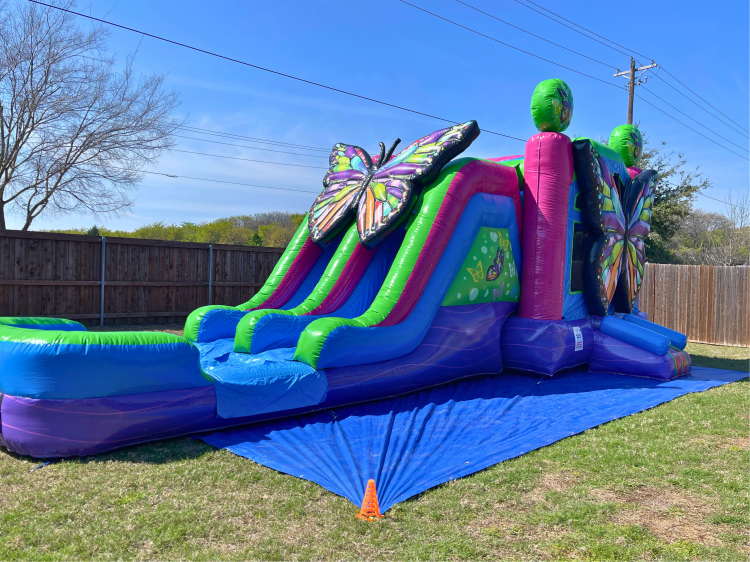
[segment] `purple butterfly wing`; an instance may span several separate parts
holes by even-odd
[[[416,141],[410,145],[376,171],[374,178],[400,176],[416,182],[426,183],[439,172],[446,163],[465,150],[479,134],[479,129],[475,120],[436,131]]]
[[[480,133],[476,121],[469,122],[436,131],[416,141],[386,163],[375,172],[360,201],[358,215],[358,228],[362,244],[374,244],[389,231],[391,226],[401,219],[405,210],[409,208],[418,190],[437,176],[444,165],[467,148]]]
[[[613,177],[592,143],[587,138],[573,141],[573,155],[578,187],[584,199],[582,214],[583,221],[591,233],[584,274],[585,282],[584,294],[590,313],[602,316],[606,315],[615,294],[620,276],[625,248],[626,224],[625,216],[621,207],[622,185],[617,176]]]
[[[634,308],[643,278],[645,259],[645,241],[650,231],[651,216],[657,177],[657,173],[652,170],[646,170],[627,183],[625,196],[628,225],[622,269],[615,299],[616,311],[630,313]]]
[[[364,243],[368,243],[384,234],[385,230],[397,219],[399,215],[410,202],[414,191],[413,184],[408,180],[400,178],[386,178],[382,179],[372,179],[359,202],[358,217],[358,230],[360,234],[360,240]]]
[[[329,159],[330,168],[323,180],[324,189],[316,198],[310,210],[308,217],[308,225],[313,242],[324,243],[330,240],[347,220],[351,212],[355,209],[373,161],[364,149],[339,143],[334,146]]]

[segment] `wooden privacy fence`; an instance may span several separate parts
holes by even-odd
[[[207,304],[237,305],[250,299],[265,282],[283,252],[281,248],[217,245],[18,231],[1,231],[0,236],[0,316],[54,316],[80,320],[86,323],[141,323],[182,321],[192,310]],[[736,346],[750,346],[750,268],[647,264],[640,296],[640,307],[652,321],[687,334],[689,341]]]
[[[0,316],[54,316],[80,320],[86,323],[140,323],[181,321],[194,309],[207,304],[237,305],[250,299],[265,282],[283,252],[281,248],[200,244],[163,241],[15,231],[0,231]]]
[[[750,267],[729,267],[686,265],[646,264],[639,304],[641,310],[647,312],[649,320],[686,334],[689,341],[713,344],[750,347]]]

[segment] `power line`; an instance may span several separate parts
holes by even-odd
[[[706,195],[701,192],[697,191],[693,194],[700,196],[722,203],[726,205],[734,207],[740,209],[746,210],[750,209],[750,207],[744,207],[730,203],[726,201],[722,200]],[[677,189],[680,189],[680,186],[664,181],[663,182],[664,184]]]
[[[716,119],[723,124],[727,126],[734,131],[740,134],[744,137],[747,137],[747,135],[741,131],[735,128],[731,125],[727,123],[709,111],[679,90],[672,85],[667,81],[662,78],[657,74],[652,75],[661,80],[665,84],[690,101],[709,115]],[[659,67],[666,72],[668,72],[663,67]]]
[[[510,47],[535,57],[557,65],[577,73],[594,79],[598,81],[620,89],[625,89],[614,84],[564,66],[553,62],[528,52],[509,45],[490,36],[477,31],[473,29],[446,18],[403,0],[398,0],[401,2],[440,19],[457,26],[465,30],[476,34],[493,41]],[[682,125],[731,153],[747,160],[750,160],[726,147],[697,131],[671,115],[639,96],[635,96],[637,97]]]
[[[667,113],[650,102],[642,97],[636,94],[635,98],[637,97],[644,102],[658,110],[660,112],[681,124],[692,131],[713,143],[723,148],[731,153],[736,155],[746,160],[750,161],[749,159],[742,155],[724,146],[712,139],[704,135],[681,121],[675,117]]]
[[[602,36],[572,21],[567,19],[560,15],[536,3],[531,0],[525,0],[528,2],[554,15],[559,18],[572,24],[588,32],[609,42],[635,54],[650,60],[650,58],[624,46],[617,43],[608,38],[609,37]],[[520,3],[522,3],[517,0],[514,0]]]
[[[689,115],[683,112],[662,98],[652,92],[645,87],[645,85],[641,84],[643,91],[647,92],[669,106],[690,119],[705,129],[709,131],[720,138],[733,145],[740,149],[750,153],[750,150],[737,144],[722,136],[717,133],[696,120]]]
[[[111,168],[140,173],[162,176],[174,179],[188,179],[216,183],[227,184],[259,188],[288,191],[304,193],[319,194],[319,191],[300,190],[294,189],[269,186],[230,181],[179,175],[165,173],[124,168],[113,166],[108,166]]]
[[[533,57],[544,61],[581,75],[588,77],[592,79],[614,87],[619,89],[623,88],[612,83],[563,65],[519,48],[499,40],[495,38],[463,25],[410,3],[405,0],[397,0],[403,3],[423,12],[473,33]]]
[[[460,0],[455,1],[469,8],[507,25],[558,47],[590,60],[610,68],[616,68],[616,65],[611,65],[593,58],[589,56],[554,42],[542,36],[538,35],[495,16],[478,8]]]
[[[473,6],[467,3],[462,0],[457,0],[455,1],[459,3],[474,10],[491,18],[506,24],[510,26],[520,30],[533,36],[541,39],[556,46],[560,47],[564,49],[575,53],[576,54],[580,55],[595,61],[596,62],[605,66],[612,66],[614,65],[609,65],[606,63],[597,60],[567,48],[563,46],[548,40],[544,38],[512,24],[493,15],[480,9]],[[687,117],[696,123],[717,136],[718,137],[735,146],[738,148],[747,152],[750,152],[745,148],[737,144],[726,138],[699,122],[689,115],[683,112],[665,100],[655,94],[649,90],[647,90],[649,94],[653,95],[655,97],[674,109],[683,115]],[[554,14],[554,12],[552,12],[541,6],[535,3],[530,0],[528,0],[529,2],[530,3],[538,6],[544,10]],[[561,16],[557,16],[564,20],[574,24],[575,25],[579,25],[572,22]],[[598,35],[582,26],[578,26],[596,35]],[[614,42],[611,43],[613,43],[626,49],[628,48]],[[640,54],[634,51],[632,51],[633,53],[638,54]],[[700,107],[706,111],[707,111],[699,105],[697,106]],[[605,39],[607,39],[605,37],[599,36]],[[436,17],[442,17],[437,15],[436,15]],[[665,69],[665,72],[669,73]],[[460,26],[466,28],[464,29],[469,29],[462,26]],[[675,80],[680,81],[675,78]],[[444,19],[446,18],[442,18],[440,19]],[[641,55],[639,56],[643,56],[645,55]],[[688,90],[687,86],[685,86]],[[678,91],[679,93],[679,90],[675,90]],[[723,120],[722,123],[724,123]],[[454,23],[456,22],[451,22]],[[455,24],[458,25],[460,24]]]
[[[695,95],[705,103],[711,107],[716,111],[736,125],[738,126],[747,132],[750,133],[747,129],[745,129],[740,125],[724,114],[691,89],[678,79],[662,67],[665,73],[666,73],[676,81]]]
[[[94,21],[129,31],[168,43],[249,67],[293,80],[375,103],[419,115],[458,125],[458,121],[453,120],[433,115],[393,104],[309,80],[267,68],[213,52],[179,42],[156,35],[74,11],[35,0],[28,0],[29,2],[68,13]],[[523,139],[519,138],[486,129],[481,129],[487,133],[523,142],[527,142]]]
[[[224,142],[208,139],[204,139],[180,135],[172,135],[178,138],[200,141],[229,146],[232,146],[250,149],[286,154],[303,156],[327,159],[329,157],[316,154],[310,154],[290,152],[263,148]]]
[[[265,144],[284,147],[295,148],[327,152],[328,153],[331,149],[327,148],[307,146],[308,145],[301,145],[252,137],[217,131],[189,126],[179,126],[178,128],[191,132],[205,134],[214,136],[218,136],[240,140],[245,140]]]
[[[525,0],[528,2],[555,16],[576,26],[613,44],[623,48],[632,53],[650,60],[652,59],[629,48],[619,44],[606,37],[600,35],[536,3],[531,0]],[[674,76],[664,67],[660,66],[661,69],[673,79],[684,87],[705,103],[727,119],[748,133],[750,133],[750,131],[746,129],[723,113]],[[560,22],[518,0],[514,1],[552,20],[561,25],[579,33],[582,33]],[[714,115],[709,112],[692,100],[690,100],[714,117],[731,128],[733,128]],[[682,92],[673,87],[677,91],[682,95],[688,99]],[[660,79],[669,85],[664,79],[657,76]],[[602,43],[590,37],[588,38]],[[621,51],[617,51],[624,54],[628,54]]]
[[[730,206],[740,209],[746,210],[750,209],[749,207],[744,207],[737,205],[706,195],[702,193],[698,192],[697,194],[703,197],[705,197],[724,204]]]
[[[518,0],[513,0],[523,6],[555,22],[556,23],[584,36],[591,40],[595,41],[607,47],[627,56],[630,56],[630,53],[624,52],[608,44],[591,37],[576,29],[565,24],[538,10]],[[615,43],[608,39],[607,39],[611,43]],[[562,17],[556,14],[554,14],[558,17]],[[548,12],[549,10],[544,9]],[[554,12],[549,11],[553,14]],[[630,52],[636,53],[632,51]]]
[[[270,164],[282,166],[321,169],[329,169],[325,167],[302,165],[258,160],[236,157],[212,154],[176,149],[171,149],[172,152],[178,152],[211,157],[244,161],[250,162]]]

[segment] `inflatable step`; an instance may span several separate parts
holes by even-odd
[[[671,346],[682,350],[686,347],[687,341],[687,336],[681,333],[651,322],[639,316],[631,314],[627,314],[623,316],[623,320],[669,338]]]
[[[595,333],[593,350],[589,359],[589,370],[593,372],[611,372],[668,380],[689,373],[691,368],[690,356],[674,343],[684,346],[687,343],[680,338],[681,334],[642,319],[632,315],[625,315],[631,319],[623,319],[613,316],[605,317],[601,322],[599,331]]]
[[[594,344],[589,359],[589,372],[596,372],[615,373],[664,380],[670,380],[691,372],[691,362],[689,354],[674,347],[669,347],[665,354],[657,354],[616,338],[602,331],[597,331],[594,335]]]

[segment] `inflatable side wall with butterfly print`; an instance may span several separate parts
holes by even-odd
[[[498,374],[509,368],[548,376],[570,367],[669,379],[690,371],[683,335],[648,322],[637,309],[653,196],[658,180],[654,172],[636,168],[643,141],[634,126],[617,127],[608,146],[589,139],[571,139],[563,134],[573,116],[573,94],[561,79],[540,83],[532,99],[532,117],[540,132],[530,137],[522,154],[491,158],[461,157],[481,132],[475,120],[437,130],[397,152],[398,141],[373,156],[359,146],[340,143],[333,146],[322,190],[262,289],[248,302],[234,306],[202,306],[188,317],[183,335],[117,332],[91,334],[75,321],[41,318],[0,318],[0,443],[15,453],[40,457],[86,455],[137,443],[325,409],[402,394],[477,374]]]

